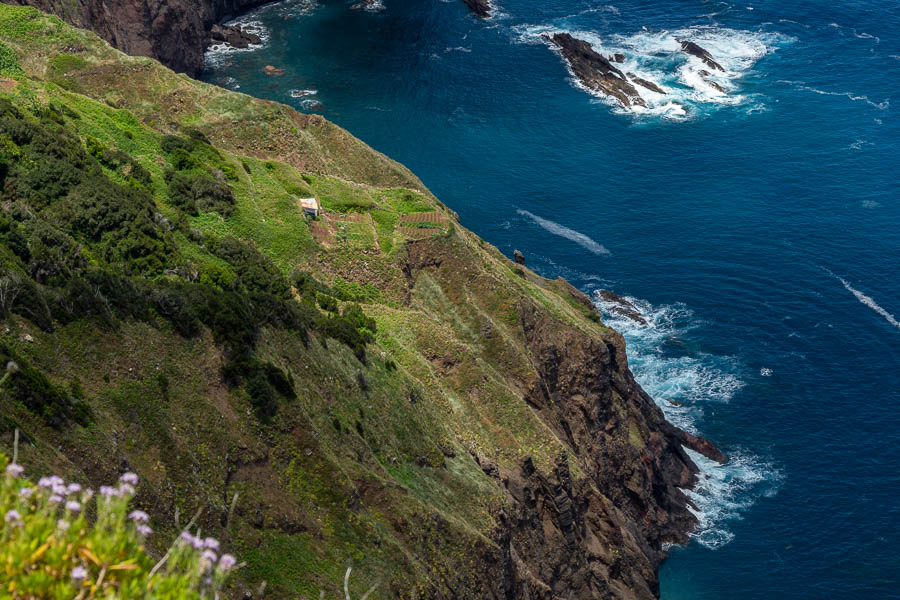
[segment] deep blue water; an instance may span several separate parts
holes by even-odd
[[[685,0],[591,2],[583,0],[500,0],[501,15],[485,22],[474,19],[461,1],[386,0],[383,12],[348,11],[349,2],[338,1],[312,6],[289,0],[246,16],[264,26],[268,43],[261,50],[210,55],[207,80],[321,113],[413,170],[469,227],[508,254],[518,247],[535,270],[547,276],[563,275],[588,293],[602,286],[635,298],[652,324],[644,328],[610,317],[626,334],[634,373],[674,422],[713,439],[733,457],[728,467],[706,467],[710,477],[696,494],[702,524],[690,546],[673,550],[661,573],[664,599],[900,598],[900,322],[900,252],[900,129],[893,101],[900,107],[900,2],[885,0],[841,3],[777,0],[735,4]],[[577,31],[605,52],[624,50],[628,66],[670,88],[647,115],[624,114],[574,86],[560,57],[539,40],[540,31]],[[728,98],[697,84],[686,56],[671,52],[675,37],[696,39],[730,70]],[[266,63],[287,69],[284,78],[269,78],[260,74]],[[317,93],[292,99],[290,90],[313,90]]]

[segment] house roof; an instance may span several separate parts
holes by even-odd
[[[319,204],[317,199],[313,197],[314,198],[300,198],[299,200],[300,204],[303,209],[307,209],[318,210],[319,208]]]

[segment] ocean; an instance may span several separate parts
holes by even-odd
[[[661,570],[662,597],[667,600],[900,598],[900,199],[900,120],[900,2],[888,0],[866,2],[639,0],[497,0],[495,17],[478,21],[459,0],[385,0],[373,10],[350,10],[351,1],[285,0],[240,17],[263,35],[264,45],[246,50],[211,49],[207,57],[206,81],[322,114],[409,168],[474,231],[509,255],[519,248],[531,268],[548,277],[562,276],[589,294],[608,288],[632,300],[648,322],[646,327],[614,315],[596,298],[608,321],[626,335],[631,368],[672,422],[715,441],[732,459],[723,467],[701,460],[704,476],[694,495],[700,524],[687,547],[674,548]],[[541,35],[568,31],[604,54],[624,53],[623,69],[660,84],[667,94],[644,93],[648,106],[626,111],[584,90]],[[707,83],[696,60],[677,50],[685,38],[705,47],[726,71],[712,74],[724,93]],[[265,64],[286,69],[280,78],[262,74]]]

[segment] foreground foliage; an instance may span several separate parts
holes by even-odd
[[[22,476],[23,468],[0,454],[0,467],[4,472],[0,481],[0,579],[0,598],[51,598],[60,600],[96,598],[182,600],[218,597],[228,573],[235,565],[235,558],[228,554],[219,555],[219,542],[212,538],[201,539],[186,532],[173,544],[163,561],[156,562],[144,550],[145,539],[152,534],[147,513],[139,510],[129,511],[129,504],[139,480],[134,473],[123,473],[116,487],[102,486],[97,493],[76,483],[67,483],[59,476],[43,477],[36,485]]]

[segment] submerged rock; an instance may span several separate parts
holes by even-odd
[[[724,72],[725,70],[719,63],[715,61],[711,54],[705,49],[693,42],[683,40],[679,40],[683,52],[701,59],[706,65],[713,69]]]
[[[263,70],[264,74],[271,76],[280,76],[286,74],[284,69],[277,68],[271,65],[266,65]]]
[[[475,14],[477,16],[481,18],[486,18],[490,16],[493,9],[492,4],[487,0],[463,0],[466,4]]]
[[[567,33],[558,33],[544,37],[558,47],[575,75],[583,85],[592,90],[600,92],[615,99],[624,107],[639,106],[646,106],[646,103],[622,71],[617,68],[605,57],[596,52],[587,41],[578,39]]]

